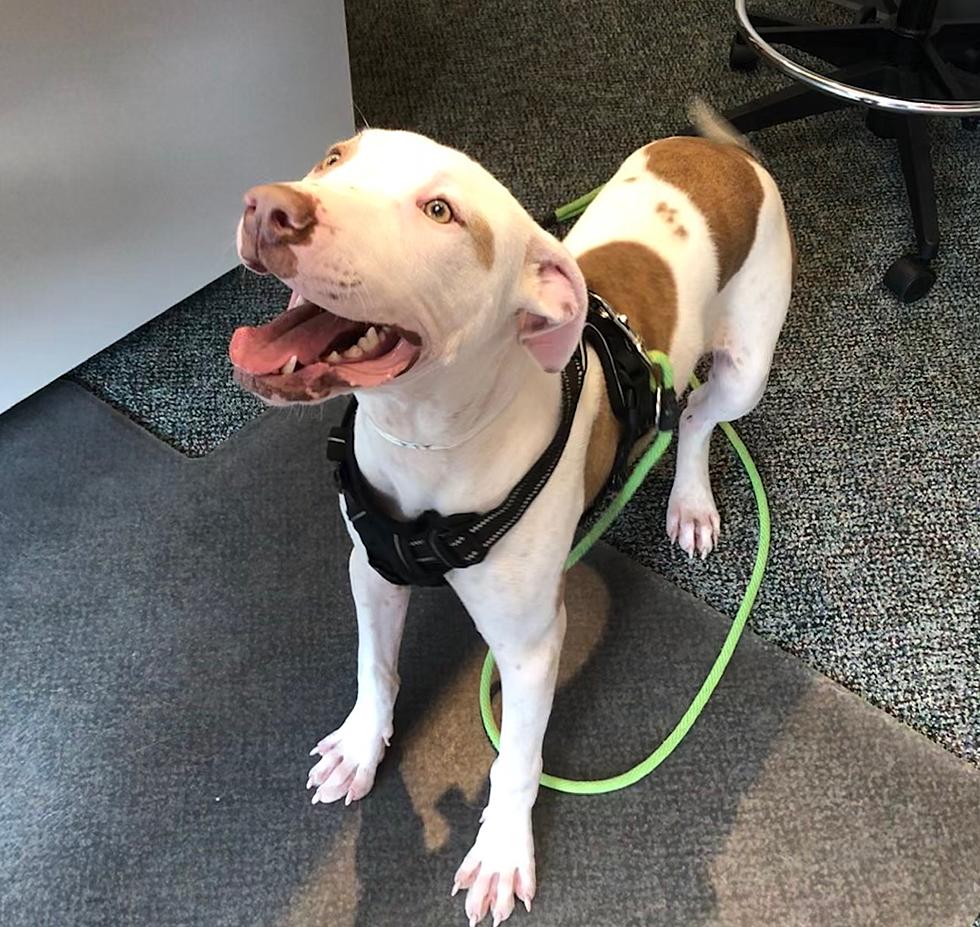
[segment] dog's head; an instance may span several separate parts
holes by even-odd
[[[498,348],[522,343],[547,371],[564,367],[579,341],[588,300],[581,272],[565,248],[537,225],[498,180],[464,154],[407,131],[368,130],[331,148],[324,159],[300,181],[259,185],[246,193],[244,213],[237,230],[241,261],[254,272],[274,274],[294,291],[287,310],[264,326],[236,330],[229,351],[240,383],[271,403],[318,402],[354,389],[398,386],[438,367],[501,355]]]

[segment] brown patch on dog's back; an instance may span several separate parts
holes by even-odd
[[[646,146],[647,168],[651,173],[682,190],[704,215],[718,254],[719,268],[718,289],[723,288],[744,262],[754,241],[759,212],[763,197],[763,189],[749,154],[735,145],[724,145],[695,137],[677,137],[658,141]]]
[[[677,321],[677,293],[675,280],[670,267],[655,251],[640,243],[619,241],[597,246],[576,258],[590,289],[605,299],[615,312],[627,315],[630,325],[648,350],[669,351]],[[590,437],[585,470],[586,504],[590,504],[608,481],[621,431],[609,405],[607,394],[604,389]]]
[[[488,222],[478,213],[470,213],[462,227],[470,234],[475,246],[478,259],[483,267],[488,270],[492,268],[495,254],[495,243],[493,231]]]
[[[647,246],[635,242],[615,241],[594,248],[580,255],[577,260],[589,288],[605,299],[616,312],[627,315],[631,326],[641,339],[648,350],[668,352],[676,324],[677,312],[677,290],[672,270],[660,256]]]

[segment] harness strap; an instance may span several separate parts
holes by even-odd
[[[625,316],[616,315],[610,306],[597,294],[589,292],[590,306],[582,338],[595,350],[602,366],[611,408],[622,428],[610,477],[605,488],[619,489],[626,480],[629,456],[638,441],[655,428],[660,431],[672,431],[677,423],[678,409],[674,391],[663,388],[660,371],[652,364],[643,345],[629,326]]]
[[[392,584],[434,586],[445,584],[445,572],[481,563],[493,545],[514,526],[544,487],[560,460],[570,433],[586,373],[586,353],[582,345],[561,375],[561,416],[555,435],[540,457],[500,505],[485,513],[462,513],[445,516],[430,509],[411,522],[394,519],[384,512],[357,464],[354,445],[354,424],[358,404],[352,397],[341,425],[331,431],[327,448],[328,459],[336,462],[335,479],[344,498],[348,517],[362,540],[373,568]]]
[[[345,500],[347,515],[359,535],[374,570],[396,585],[443,586],[446,572],[475,565],[484,560],[492,546],[516,524],[542,490],[562,457],[574,420],[587,369],[586,343],[596,351],[603,369],[611,406],[622,427],[609,484],[618,488],[625,480],[629,455],[638,441],[656,427],[666,433],[676,426],[677,406],[672,389],[665,389],[641,342],[628,326],[625,316],[617,316],[601,297],[590,292],[588,315],[581,344],[561,375],[561,411],[558,429],[546,449],[500,505],[485,513],[468,512],[444,516],[431,509],[410,522],[392,518],[385,511],[358,466],[354,446],[354,427],[357,409],[356,399],[350,400],[341,425],[331,431],[327,447],[328,458],[336,463],[335,480]]]

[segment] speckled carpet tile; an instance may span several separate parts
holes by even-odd
[[[980,333],[980,222],[980,134],[963,131],[956,122],[936,123],[934,146],[943,235],[938,283],[926,300],[904,307],[880,287],[881,272],[912,240],[895,147],[867,133],[857,112],[844,112],[758,133],[753,138],[782,187],[799,245],[801,274],[762,405],[738,426],[760,467],[772,504],[774,531],[772,561],[752,621],[757,632],[972,763],[980,763],[980,393],[975,372]],[[771,71],[731,74],[726,64],[732,17],[728,0],[669,4],[544,1],[533,4],[359,1],[348,5],[352,70],[358,109],[371,125],[413,128],[465,149],[502,178],[538,214],[595,186],[636,146],[682,126],[692,92],[725,109],[783,84]],[[234,326],[269,316],[284,300],[281,287],[236,271],[76,370],[75,378],[187,454],[203,455],[261,410],[230,381],[224,350]],[[712,453],[713,476],[724,523],[721,547],[706,563],[687,563],[662,537],[669,468],[651,480],[610,535],[612,544],[728,614],[734,613],[754,554],[754,513],[745,478],[719,434]],[[786,3],[799,15],[842,16],[827,3]]]

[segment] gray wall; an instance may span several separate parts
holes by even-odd
[[[329,142],[351,134],[352,120],[344,14],[341,0],[207,0],[162,0],[82,2],[75,0],[0,0],[0,412],[237,264],[232,237],[243,191],[257,181],[297,177],[318,159]]]

